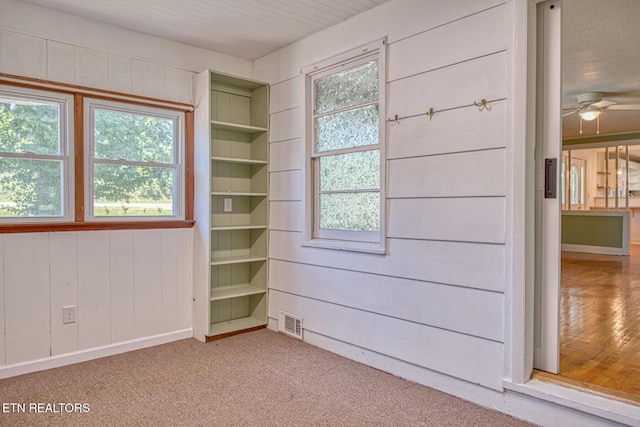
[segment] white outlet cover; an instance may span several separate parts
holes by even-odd
[[[232,198],[224,198],[224,212],[232,212]]]

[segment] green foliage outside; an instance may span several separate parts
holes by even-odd
[[[139,162],[173,163],[173,139],[174,125],[172,120],[104,110],[95,110],[95,155],[96,161],[94,170],[95,216],[128,215],[173,215],[171,205],[173,198],[174,169],[159,166],[127,165],[100,162],[104,160],[125,160]],[[22,159],[0,156],[0,216],[62,216],[62,160]],[[11,100],[0,100],[0,152],[17,153],[33,152],[37,154],[60,155],[59,134],[59,106],[55,103],[40,103]]]

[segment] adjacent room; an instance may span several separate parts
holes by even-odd
[[[640,136],[638,127],[640,34],[635,27],[640,10],[635,0],[235,0],[84,0],[0,0],[0,390],[0,424],[119,425],[523,425],[568,426],[637,425],[640,421],[637,363],[617,350],[637,348],[636,259],[640,235]]]

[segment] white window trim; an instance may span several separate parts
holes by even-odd
[[[42,90],[0,85],[0,95],[47,102],[58,103],[60,107],[60,127],[59,131],[60,145],[60,155],[40,155],[32,153],[26,153],[19,155],[4,153],[0,153],[0,156],[25,159],[52,160],[62,160],[63,168],[61,196],[63,214],[59,216],[13,217],[0,217],[0,223],[7,224],[42,223],[57,223],[74,221],[75,196],[74,141],[74,96],[70,94],[58,93]]]
[[[87,222],[148,222],[174,220],[184,220],[185,206],[185,199],[184,186],[185,178],[184,155],[185,143],[184,136],[185,116],[183,112],[146,106],[142,106],[130,103],[88,98],[84,98],[84,186],[85,192],[84,207]],[[173,205],[174,215],[124,216],[94,216],[93,204],[94,194],[94,166],[95,162],[94,149],[94,113],[96,109],[103,109],[141,115],[146,115],[173,120],[175,121],[174,136],[174,160],[173,167],[176,171],[174,184]],[[123,162],[111,161],[103,163],[128,164],[138,164],[153,167],[158,166],[167,167],[168,164],[156,164],[149,162],[137,162],[121,160]]]
[[[302,69],[305,101],[304,106],[305,128],[305,157],[303,169],[305,186],[303,191],[304,215],[302,222],[302,245],[313,247],[380,254],[386,254],[386,129],[386,39],[382,39],[348,51],[311,65]],[[379,79],[379,97],[378,101],[379,123],[379,142],[376,148],[380,150],[380,226],[378,232],[337,231],[328,233],[332,238],[321,238],[314,236],[316,227],[315,223],[317,202],[316,198],[315,183],[317,179],[313,163],[315,156],[315,151],[313,145],[313,96],[312,79],[319,74],[329,74],[330,69],[333,73],[340,67],[370,56],[377,56]],[[350,239],[350,235],[360,235],[359,240]],[[368,242],[361,238],[368,234]]]

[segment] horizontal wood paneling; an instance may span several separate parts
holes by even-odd
[[[474,198],[445,198],[423,199],[392,199],[388,201],[388,236],[394,238],[406,238],[468,242],[505,243],[505,199],[501,197],[478,197]]]
[[[288,231],[301,231],[302,215],[301,211],[302,207],[302,203],[298,201],[276,201],[272,200],[270,204],[269,228],[273,230]]]
[[[489,104],[489,109],[480,109],[476,106],[437,113],[430,119],[425,115],[401,120],[398,124],[387,123],[388,134],[387,149],[387,159],[450,153],[506,147],[506,119],[507,105],[506,100]]]
[[[276,307],[303,316],[303,325],[305,329],[386,355],[404,360],[417,365],[498,390],[502,390],[503,347],[500,343],[436,328],[426,326],[394,318],[381,316],[371,313],[276,291],[271,291],[270,296],[270,317],[278,316]]]
[[[294,170],[301,169],[304,161],[304,138],[297,138],[294,139],[271,143],[269,146],[270,148],[270,157],[269,170],[272,172]]]
[[[303,110],[300,106],[292,109],[283,111],[270,115],[270,123],[269,134],[270,142],[275,142],[304,137],[304,123]]]
[[[483,98],[489,100],[505,98],[507,94],[506,81],[506,52],[500,52],[488,56],[449,66],[388,83],[388,112],[391,117],[395,114],[403,116],[426,112],[430,106],[438,110],[453,108],[478,102]],[[471,74],[475,78],[468,78]]]
[[[459,287],[358,272],[336,270],[329,268],[272,260],[270,264],[270,289],[348,307],[377,314],[401,319],[498,341],[503,341],[503,295],[499,293]]]
[[[504,196],[506,191],[506,154],[504,149],[401,159],[389,161],[387,166],[388,180],[388,196],[392,198],[411,197],[461,197],[484,196]]]
[[[4,235],[4,303],[6,364],[9,365],[50,356],[50,333],[49,244],[49,235],[45,233],[35,233],[27,235]]]
[[[505,251],[503,245],[399,239],[389,239],[387,256],[362,253],[329,250],[301,246],[301,234],[293,232],[270,231],[270,257],[274,259],[369,273],[441,283],[501,292],[504,290],[505,262]]]
[[[451,23],[447,25],[441,26],[405,39],[391,45],[388,52],[388,80],[392,81],[449,65],[497,52],[506,49],[507,43],[506,20],[507,8],[505,4]]]
[[[286,80],[270,86],[270,105],[269,109],[272,115],[273,114],[289,109],[301,106],[304,99],[302,77],[298,75],[298,77]]]
[[[274,172],[270,174],[270,200],[275,201],[298,201],[302,199],[302,189],[303,185],[302,172],[299,170],[292,170],[294,171]]]

